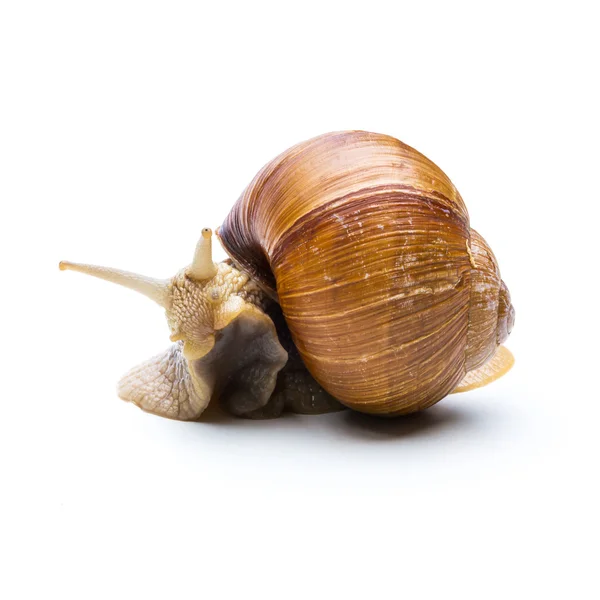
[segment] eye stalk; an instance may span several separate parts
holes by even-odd
[[[131,289],[140,293],[154,301],[165,309],[169,309],[171,302],[171,296],[169,288],[169,280],[165,280],[153,278],[122,270],[94,265],[73,263],[62,260],[59,264],[59,270],[70,270],[90,275]]]
[[[167,310],[171,307],[171,299],[170,280],[158,279],[114,268],[94,265],[74,263],[62,260],[59,264],[59,270],[71,270],[90,275],[134,290],[148,297]],[[208,280],[215,276],[218,270],[217,266],[212,259],[212,229],[204,228],[196,247],[193,261],[186,271],[187,275],[192,279],[199,282]]]
[[[203,228],[200,239],[197,244],[192,264],[187,268],[187,275],[192,279],[198,281],[204,281],[210,279],[216,275],[217,271],[217,267],[212,258],[212,230],[209,228]]]

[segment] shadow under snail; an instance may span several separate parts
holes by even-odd
[[[429,159],[393,137],[361,131],[328,133],[292,147],[266,165],[245,190],[216,233],[230,259],[215,265],[211,255],[211,229],[202,230],[192,263],[169,280],[159,280],[111,268],[62,262],[59,268],[82,272],[134,289],[164,307],[173,344],[167,351],[130,370],[119,383],[118,396],[149,412],[174,419],[197,420],[211,401],[218,401],[229,413],[250,418],[276,417],[286,410],[307,414],[327,412],[344,408],[385,416],[403,415],[430,407],[451,392],[464,391],[490,383],[508,371],[515,361],[503,345],[514,324],[514,310],[494,256],[484,239],[470,227],[466,206],[450,179]]]

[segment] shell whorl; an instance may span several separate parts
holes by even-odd
[[[429,159],[393,137],[359,131],[326,134],[292,147],[265,166],[248,186],[218,231],[223,246],[236,263],[279,301],[295,343],[309,371],[328,392],[348,406],[363,412],[392,415],[416,411],[430,406],[449,393],[489,347],[480,341],[488,330],[487,321],[481,332],[472,333],[469,323],[479,318],[479,309],[472,307],[472,280],[479,281],[473,261],[490,260],[479,235],[471,233],[468,214],[461,196],[445,174]],[[482,350],[466,350],[477,342]]]
[[[512,328],[514,321],[514,310],[512,306],[508,290],[501,278],[497,261],[491,249],[481,235],[472,229],[470,241],[470,254],[472,263],[470,307],[469,318],[469,328],[466,351],[466,370],[471,371],[485,363],[494,353],[498,345],[506,340]]]

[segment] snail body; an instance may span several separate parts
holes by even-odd
[[[426,409],[450,393],[486,384],[506,372],[513,363],[512,355],[502,346],[514,323],[514,310],[494,256],[484,239],[470,227],[468,212],[462,198],[447,176],[422,154],[390,136],[359,131],[326,134],[294,146],[266,165],[255,177],[216,232],[231,260],[216,266],[210,256],[210,230],[204,230],[192,264],[172,280],[152,282],[153,296],[140,288],[138,275],[135,287],[165,307],[176,348],[125,376],[120,395],[151,412],[180,419],[197,419],[214,396],[233,414],[258,418],[278,415],[286,406],[298,412],[323,412],[343,407],[389,417]],[[154,389],[165,374],[187,400],[159,399],[161,392]],[[62,266],[110,279],[108,270],[62,262]]]

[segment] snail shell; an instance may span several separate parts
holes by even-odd
[[[513,326],[514,314],[507,288],[501,280],[495,257],[481,236],[470,228],[468,212],[462,198],[447,176],[425,156],[390,136],[359,131],[326,134],[294,146],[266,165],[243,193],[217,232],[222,244],[235,263],[280,304],[294,342],[307,369],[326,391],[353,410],[384,415],[398,415],[427,408],[454,390],[465,376],[490,360]]]

